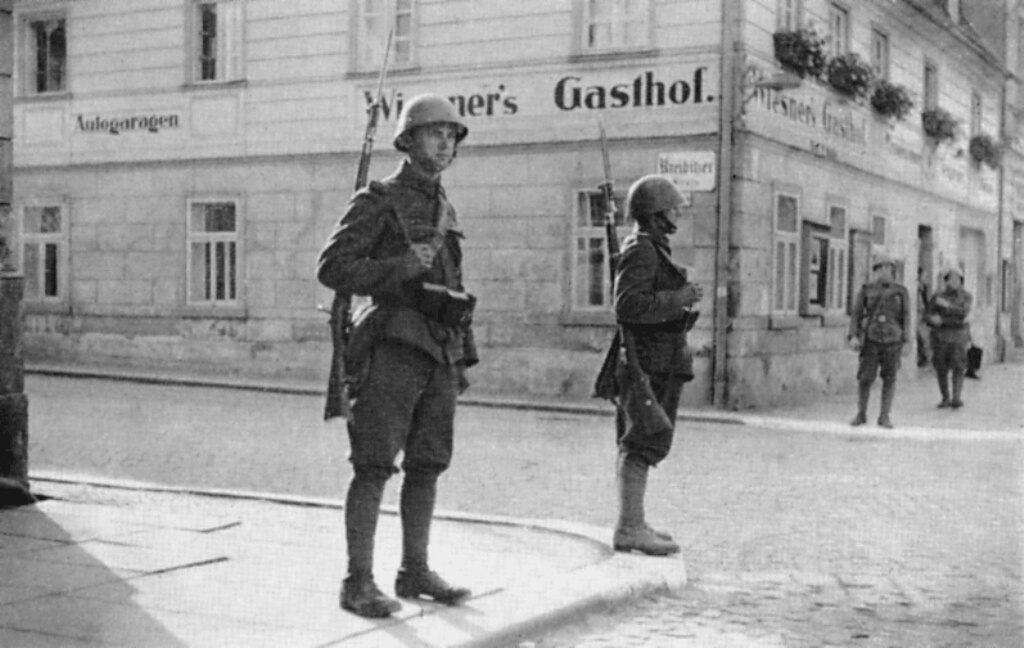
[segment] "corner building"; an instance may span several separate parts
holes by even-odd
[[[444,180],[463,227],[467,288],[479,297],[475,327],[483,361],[473,372],[475,389],[512,395],[587,396],[613,329],[599,185],[604,179],[598,125],[604,123],[620,207],[630,182],[650,172],[669,173],[689,193],[688,220],[676,238],[676,257],[706,289],[701,318],[691,337],[698,377],[684,392],[684,403],[744,407],[811,398],[852,384],[855,359],[844,347],[849,300],[864,277],[870,254],[881,250],[902,260],[909,284],[920,265],[933,280],[944,259],[961,259],[978,306],[974,324],[995,345],[997,174],[969,160],[966,131],[954,142],[934,146],[922,132],[920,114],[926,96],[981,132],[998,133],[1001,67],[966,24],[954,19],[946,3],[876,0],[854,3],[769,0],[566,0],[559,2],[180,0],[15,0],[15,212],[21,223],[20,265],[26,279],[26,352],[29,358],[188,366],[244,373],[325,377],[330,354],[325,308],[331,297],[314,279],[315,256],[350,196],[389,26],[395,31],[370,176],[389,174],[399,159],[389,143],[402,101],[426,90],[452,98],[471,131]],[[773,54],[773,33],[808,23],[836,31],[831,47],[868,57],[884,33],[886,73],[915,96],[915,110],[902,122],[880,119],[866,102],[844,100],[825,83],[809,80],[787,90],[771,82],[783,70]],[[618,216],[620,238],[630,229]]]

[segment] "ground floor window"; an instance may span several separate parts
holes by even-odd
[[[67,262],[66,257],[66,208],[61,202],[29,204],[22,207],[22,266],[25,280],[24,299],[29,302],[59,302],[64,299]]]
[[[572,275],[572,310],[580,312],[608,310],[611,306],[611,276],[608,262],[605,223],[606,219],[603,194],[596,191],[581,191],[577,195],[572,241],[573,248]],[[623,214],[624,195],[615,195],[616,210],[615,214],[616,234],[620,241],[627,231]]]
[[[239,254],[237,202],[233,200],[190,200],[188,207],[188,300],[190,304],[235,304],[238,299],[238,280]]]
[[[775,238],[774,242],[773,265],[772,312],[797,314],[797,288],[800,234],[799,227],[799,198],[797,194],[777,191],[775,195],[774,208]]]

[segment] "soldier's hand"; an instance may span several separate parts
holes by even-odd
[[[684,307],[688,308],[702,299],[703,295],[703,290],[699,285],[693,284],[688,284],[679,290]]]
[[[457,391],[459,395],[463,394],[468,389],[470,385],[467,375],[467,370],[465,364],[461,362],[455,365],[457,376]]]
[[[438,249],[429,243],[412,243],[411,248],[418,259],[423,268],[427,269],[431,269]]]
[[[851,349],[855,351],[860,351],[862,346],[860,338],[857,336],[851,336],[849,339],[848,344]]]

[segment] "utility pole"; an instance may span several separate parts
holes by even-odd
[[[17,234],[18,230],[12,210],[12,145],[13,123],[12,92],[14,58],[13,35],[13,0],[0,0],[0,70],[0,506],[19,505],[34,501],[29,491],[27,449],[28,402],[24,390],[24,370],[22,354],[22,300],[24,280],[17,262],[20,244]]]

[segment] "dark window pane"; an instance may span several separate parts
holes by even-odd
[[[44,287],[44,295],[48,297],[57,297],[59,292],[58,285],[58,245],[52,243],[45,246],[44,272]]]

